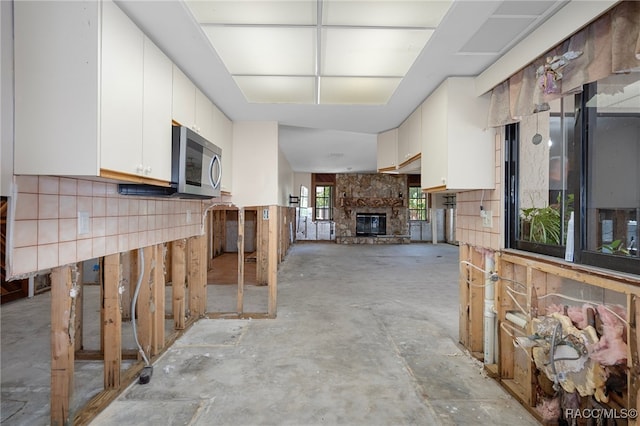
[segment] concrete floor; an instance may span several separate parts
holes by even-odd
[[[227,425],[284,424],[451,425],[489,424],[496,425],[535,425],[540,424],[493,380],[485,377],[480,364],[465,354],[458,344],[458,247],[446,245],[417,244],[381,246],[298,243],[292,247],[278,274],[278,318],[273,320],[200,320],[155,363],[153,377],[148,385],[133,384],[95,419],[91,425]],[[0,419],[3,425],[47,425],[49,421],[49,338],[50,299],[46,293],[29,300],[10,303],[0,308],[2,338]],[[75,389],[71,409],[76,410],[102,388],[101,362],[76,362]],[[209,286],[208,311],[235,310],[235,285]],[[246,311],[266,312],[267,287],[248,287],[245,292]],[[95,286],[90,286],[85,293],[85,319],[96,315],[98,298],[91,296]],[[97,345],[96,326],[87,324],[84,335],[87,349]],[[131,347],[130,324],[122,324],[125,347]]]

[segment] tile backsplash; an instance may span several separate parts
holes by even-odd
[[[44,176],[15,176],[16,192],[14,218],[8,223],[12,228],[12,246],[8,273],[8,277],[18,277],[59,266],[160,243],[201,234],[203,212],[211,201],[132,197],[118,195],[117,184],[71,178]],[[79,217],[81,213],[89,219],[81,226]]]

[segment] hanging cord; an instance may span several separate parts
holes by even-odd
[[[146,366],[150,366],[149,360],[148,360],[144,351],[139,342],[137,332],[136,320],[136,316],[135,309],[140,288],[142,283],[144,272],[144,253],[142,248],[138,248],[139,260],[139,274],[131,304],[131,312],[133,332],[134,338],[137,346],[142,357],[145,362]]]

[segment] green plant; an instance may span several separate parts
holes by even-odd
[[[557,207],[551,206],[545,207],[521,208],[521,237],[532,242],[537,242],[547,244],[560,245],[561,231],[560,223],[561,219],[560,211]]]
[[[599,248],[603,253],[614,254],[624,255],[629,256],[630,252],[621,244],[623,240],[617,239],[610,243],[604,244]]]

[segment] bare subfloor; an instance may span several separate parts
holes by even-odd
[[[464,425],[481,424],[504,425],[538,425],[537,421],[493,380],[483,376],[481,365],[463,352],[458,344],[458,248],[454,246],[423,244],[374,246],[298,243],[293,246],[278,271],[278,317],[273,320],[200,320],[155,362],[151,382],[146,385],[133,384],[98,416],[91,425],[328,425]],[[49,297],[45,295],[2,306],[2,395],[0,413],[3,425],[47,425],[49,421]],[[76,362],[76,385],[71,410],[75,410],[102,387],[102,366],[94,362]],[[208,289],[208,311],[234,311],[236,286],[211,284]],[[267,288],[250,286],[245,290],[245,312],[266,312]],[[86,327],[84,341],[92,347],[97,328]],[[97,309],[86,302],[85,316]],[[94,301],[89,289],[84,300]]]
[[[276,320],[200,320],[156,364],[151,382],[147,385],[135,384],[96,418],[92,425],[146,424],[235,425],[312,425],[316,424],[377,425],[470,425],[474,424],[515,425],[539,424],[493,380],[483,376],[481,366],[462,352],[458,344],[458,250],[455,246],[422,244],[383,246],[344,246],[332,244],[298,243],[292,247],[278,274],[278,315]]]

